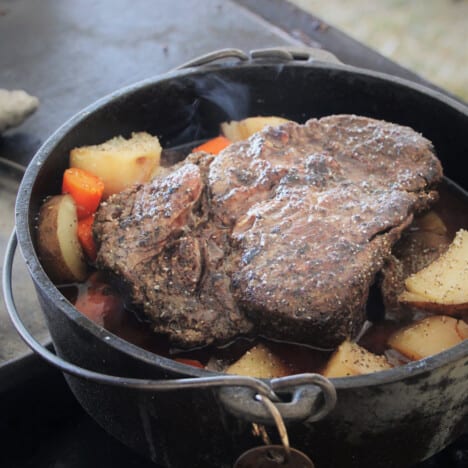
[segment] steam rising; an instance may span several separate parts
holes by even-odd
[[[218,131],[219,125],[222,121],[238,120],[247,116],[249,111],[250,93],[247,85],[230,81],[216,75],[204,74],[184,80],[184,85],[193,89],[195,99],[188,105],[184,106],[178,119],[177,143],[181,143],[203,139],[216,135]]]
[[[250,95],[248,87],[244,84],[231,82],[216,75],[211,75],[206,78],[196,80],[195,87],[200,97],[214,104],[218,107],[223,110],[226,115],[226,120],[238,120],[248,115],[249,105],[249,99]]]

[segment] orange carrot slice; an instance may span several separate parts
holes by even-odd
[[[200,361],[194,359],[182,358],[175,358],[174,360],[180,363],[181,363],[195,367],[200,368],[204,368],[204,367]]]
[[[78,219],[82,219],[94,213],[99,205],[104,189],[104,183],[100,178],[82,169],[76,168],[70,168],[64,171],[62,186],[62,193],[69,193],[75,201],[77,208]]]
[[[83,219],[78,221],[78,227],[77,229],[78,239],[83,249],[87,256],[91,261],[95,261],[97,254],[97,249],[94,240],[92,230],[94,219],[94,214]]]
[[[223,136],[219,136],[209,140],[193,149],[192,152],[203,151],[213,154],[217,154],[232,143],[230,140]]]

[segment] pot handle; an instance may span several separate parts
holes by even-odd
[[[314,422],[324,418],[334,409],[337,400],[336,389],[329,379],[319,374],[306,373],[272,379],[268,382],[276,395],[281,395],[285,397],[274,403],[284,422],[291,422],[305,420],[309,422]],[[264,424],[268,424],[271,420],[270,414],[262,403],[251,389],[246,386],[242,388],[225,387],[219,390],[220,398],[224,405],[232,414],[244,419]]]
[[[310,419],[315,420],[323,418],[332,410],[336,403],[336,390],[329,380],[319,374],[299,374],[269,381],[250,377],[233,375],[215,375],[204,377],[154,380],[123,377],[99,373],[73,364],[51,352],[34,338],[24,324],[18,313],[13,297],[12,278],[13,261],[17,245],[16,231],[13,231],[9,240],[5,255],[2,279],[4,299],[9,316],[16,330],[28,346],[45,360],[65,373],[97,383],[146,391],[166,391],[192,388],[225,387],[226,392],[220,391],[221,400],[231,412],[250,421],[271,423],[271,414],[262,402],[255,399],[258,394],[276,403],[281,415],[285,421]],[[275,391],[286,391],[294,396],[289,403],[283,403]]]
[[[239,49],[231,48],[217,50],[200,56],[185,63],[175,68],[177,70],[188,68],[199,67],[220,61],[225,62],[229,60],[236,60],[240,62],[268,61],[283,62],[297,61],[304,62],[313,62],[317,61],[331,63],[341,63],[335,55],[323,49],[308,47],[300,47],[281,46],[277,47],[257,49],[251,50],[248,54]]]

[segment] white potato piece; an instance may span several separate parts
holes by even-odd
[[[44,269],[53,282],[60,283],[82,281],[86,278],[87,268],[82,249],[77,236],[77,227],[78,223],[76,205],[70,194],[53,196],[46,200],[40,209],[38,223],[37,236],[38,254]]]
[[[262,344],[258,344],[245,353],[241,358],[228,367],[225,372],[229,374],[234,374],[254,377],[259,378],[273,378],[285,376],[289,374],[287,365],[266,346]]]
[[[368,351],[364,348],[353,342],[345,340],[332,355],[322,373],[326,378],[333,378],[349,376],[361,375],[375,372],[392,368],[392,367],[385,357],[374,354]]]
[[[290,122],[291,121],[281,117],[271,116],[258,116],[254,117],[250,117],[239,121],[222,122],[221,126],[221,131],[223,135],[233,142],[245,140],[255,133],[261,130],[267,126],[277,126],[284,123]]]
[[[140,133],[133,133],[131,138],[127,140],[121,136],[115,137],[99,145],[86,146],[73,149],[70,154],[70,167],[75,167],[83,169],[101,178],[105,185],[103,197],[104,199],[127,188],[136,183],[141,183],[149,181],[160,163],[161,149],[158,138],[141,131]]]
[[[399,297],[400,301],[425,309],[449,313],[468,309],[468,230],[459,230],[446,252],[433,262],[418,272],[408,277],[405,281],[406,290]]]
[[[412,360],[416,360],[436,354],[456,345],[468,337],[468,325],[464,321],[443,315],[435,315],[424,319],[399,330],[390,336],[388,343],[390,347],[398,351]]]
[[[416,218],[412,226],[412,228],[417,230],[431,232],[438,234],[442,236],[447,234],[447,228],[445,224],[438,214],[434,211],[430,211],[421,216]]]

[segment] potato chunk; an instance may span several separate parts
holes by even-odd
[[[221,130],[224,136],[228,138],[232,142],[245,140],[255,133],[262,130],[265,126],[277,126],[284,123],[289,122],[289,120],[280,117],[270,116],[268,117],[259,116],[255,117],[251,117],[238,121],[225,122],[221,124]]]
[[[446,252],[433,262],[418,272],[408,277],[405,282],[406,290],[399,297],[399,301],[428,310],[438,310],[445,313],[468,309],[468,231],[460,229]]]
[[[248,376],[259,378],[274,378],[288,375],[289,374],[287,365],[266,346],[262,344],[258,344],[245,353],[240,359],[235,362],[226,369],[226,373]]]
[[[101,178],[105,184],[103,198],[106,198],[112,194],[117,193],[136,183],[148,182],[159,165],[160,161],[161,149],[158,138],[143,132],[140,133],[133,133],[131,138],[127,140],[119,136],[98,145],[80,147],[72,150],[70,154],[70,166],[83,169]]]
[[[51,196],[42,206],[39,213],[37,234],[38,254],[44,269],[53,282],[60,283],[83,281],[86,277],[87,269],[82,250],[77,234],[78,222],[76,204],[70,194]]]
[[[353,342],[346,340],[339,347],[332,355],[323,372],[323,376],[330,378],[350,376],[366,374],[383,370],[388,369],[392,367],[384,356],[377,355],[370,352]]]
[[[394,333],[390,337],[388,341],[389,346],[411,359],[416,360],[436,354],[445,350],[455,345],[468,338],[468,325],[462,320],[458,320],[452,317],[438,315],[428,317]]]
[[[429,232],[443,236],[447,234],[447,228],[445,224],[438,214],[434,211],[430,211],[419,217],[416,218],[412,226],[414,228],[418,231]]]
[[[441,314],[458,317],[468,316],[468,310],[467,303],[453,304],[446,304],[429,300],[425,297],[418,294],[407,291],[403,291],[398,298],[399,302],[413,308],[419,309],[428,313]]]

